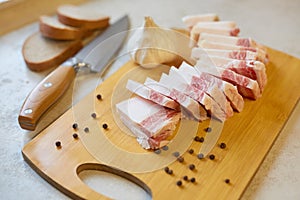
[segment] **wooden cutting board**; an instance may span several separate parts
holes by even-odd
[[[192,155],[187,152],[183,153],[184,162],[179,162],[166,156],[166,160],[162,159],[166,154],[171,154],[176,150],[176,146],[171,144],[169,149],[158,154],[141,149],[134,138],[127,134],[125,129],[120,129],[114,113],[114,105],[116,96],[122,96],[122,90],[115,91],[117,86],[127,79],[126,74],[130,74],[130,70],[144,71],[131,62],[127,63],[89,95],[74,107],[68,111],[26,145],[22,151],[24,158],[32,168],[56,188],[75,199],[105,199],[106,197],[91,189],[79,179],[78,174],[84,170],[101,170],[119,175],[139,185],[152,195],[153,199],[238,199],[249,183],[284,126],[299,99],[300,93],[300,60],[275,50],[269,48],[270,62],[267,66],[268,83],[261,98],[255,101],[245,100],[245,108],[241,113],[237,113],[225,122],[221,137],[211,153],[215,155],[214,161],[207,158],[199,160],[196,156],[202,143],[194,141],[192,136],[206,136],[205,128],[209,126],[209,121],[197,124],[197,132],[192,134],[183,126],[189,126],[188,122],[182,125],[190,141],[187,145],[195,151]],[[184,181],[182,177],[186,176],[196,178],[196,182]],[[167,174],[164,170],[165,165],[174,171],[172,175]],[[133,164],[137,156],[142,156],[139,165]],[[224,150],[217,145],[221,142],[225,142],[227,146]],[[71,126],[75,121],[78,125],[78,129],[74,130]],[[97,100],[96,94],[102,94],[103,100]],[[57,149],[55,142],[61,141],[61,147]],[[108,125],[107,131],[102,128],[103,122]],[[188,169],[190,164],[194,164],[196,168],[192,170]],[[175,185],[178,180],[182,180],[182,186]],[[94,111],[97,115],[96,119],[90,116]],[[73,138],[73,132],[79,135],[78,139]],[[230,184],[225,183],[224,179],[230,179]],[[85,127],[89,128],[88,132],[83,131]],[[175,145],[179,138],[174,138]],[[150,163],[151,159],[159,161]],[[153,165],[155,169],[146,168]],[[117,160],[123,160],[123,165]],[[134,171],[135,166],[138,170]]]

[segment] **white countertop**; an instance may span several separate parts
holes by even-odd
[[[300,1],[296,0],[255,0],[249,1],[227,0],[204,1],[194,0],[183,1],[165,0],[154,0],[150,1],[142,0],[104,0],[89,2],[86,6],[95,9],[99,9],[114,19],[126,13],[129,14],[132,28],[140,26],[145,15],[152,16],[157,23],[166,27],[183,27],[181,20],[184,15],[213,12],[218,14],[222,20],[235,20],[241,29],[241,35],[253,37],[258,41],[268,46],[300,58],[300,11]],[[0,81],[1,104],[0,115],[1,122],[0,137],[2,143],[0,147],[0,170],[0,199],[70,199],[49,184],[33,171],[22,158],[21,149],[36,133],[27,132],[19,128],[17,118],[22,102],[35,85],[49,72],[37,73],[28,70],[22,58],[21,50],[23,42],[29,35],[38,30],[38,23],[33,23],[0,37],[0,56],[1,60]],[[290,118],[260,168],[242,197],[243,200],[251,199],[283,199],[288,200],[300,199],[300,106],[299,102]],[[57,116],[58,111],[64,109],[65,103],[59,103],[43,119],[43,127]],[[129,195],[120,195],[129,199],[138,196],[141,200],[141,191],[137,191],[134,196],[133,188],[122,184],[121,191]],[[111,182],[105,184],[97,183],[109,193],[118,187]],[[88,181],[93,182],[93,178]]]

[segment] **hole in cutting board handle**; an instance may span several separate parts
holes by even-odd
[[[152,193],[149,187],[143,182],[136,177],[128,173],[115,168],[100,164],[96,164],[90,163],[92,164],[84,164],[80,165],[77,169],[77,173],[80,179],[88,186],[95,191],[108,197],[114,199],[128,199],[132,200],[137,199],[143,199],[148,200],[152,199]]]

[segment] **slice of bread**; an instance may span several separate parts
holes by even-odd
[[[69,5],[63,5],[57,8],[57,15],[60,22],[67,25],[92,30],[97,29],[101,29],[106,27],[109,26],[109,16],[104,15],[98,12],[91,10],[84,9],[77,6]]]
[[[72,56],[81,49],[83,45],[81,40],[72,40],[68,41],[56,40],[50,39],[42,36],[40,32],[37,32],[27,38],[23,45],[22,51],[23,57],[27,65],[31,70],[36,71],[41,71],[55,67],[56,67],[64,61]]]
[[[39,21],[39,28],[42,35],[49,38],[59,40],[71,40],[80,39],[84,36],[86,31],[82,29],[66,25],[61,23],[56,17],[52,17],[43,15],[44,16],[40,16]]]

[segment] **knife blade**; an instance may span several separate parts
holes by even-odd
[[[121,46],[126,37],[129,26],[129,19],[127,15],[125,15],[107,28],[102,34],[98,36],[75,55],[57,68],[40,82],[30,93],[25,100],[18,116],[18,121],[21,128],[32,131],[36,128],[38,122],[41,117],[64,93],[75,79],[77,71],[81,70],[81,68],[89,68],[91,72],[97,72],[101,75],[106,69],[110,61]]]

